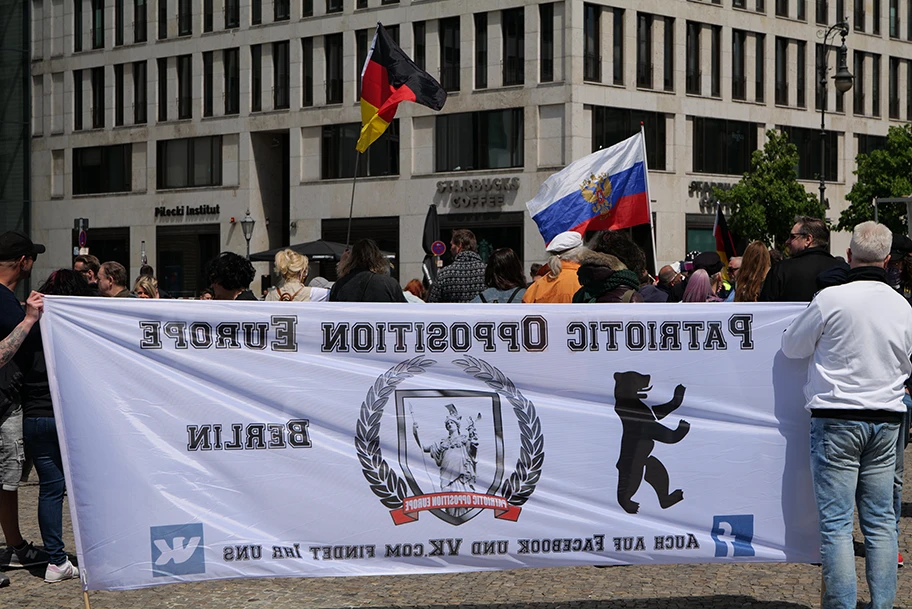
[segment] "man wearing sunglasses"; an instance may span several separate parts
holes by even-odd
[[[832,256],[829,252],[829,240],[830,232],[824,220],[807,216],[798,216],[790,232],[787,242],[789,257],[769,270],[758,300],[764,302],[810,302],[818,290],[816,279],[818,275],[834,267],[847,264],[842,259]]]

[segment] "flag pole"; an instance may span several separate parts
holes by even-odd
[[[351,229],[356,182],[358,173],[360,158],[363,154],[356,150],[356,159],[353,179],[352,183],[350,209],[347,226],[347,232],[345,244],[346,248],[351,245],[350,237],[351,233]]]
[[[647,196],[647,208],[650,230],[650,236],[652,244],[652,251],[655,277],[658,277],[659,269],[657,263],[657,259],[655,230],[651,205],[651,190],[649,184],[649,172],[646,145],[644,122],[641,121],[641,139],[643,150],[644,165],[646,180],[645,180]]]

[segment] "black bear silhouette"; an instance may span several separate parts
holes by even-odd
[[[655,490],[661,507],[665,509],[683,500],[683,491],[679,489],[669,493],[669,478],[667,470],[659,459],[651,455],[656,441],[664,443],[676,443],[682,440],[690,429],[690,424],[682,419],[675,430],[666,427],[658,422],[680,406],[684,398],[685,387],[679,384],[675,389],[673,400],[651,408],[642,401],[651,389],[649,376],[633,371],[615,373],[615,409],[622,422],[622,435],[620,453],[617,465],[619,471],[617,495],[619,505],[628,513],[637,513],[640,504],[631,500],[644,478]]]

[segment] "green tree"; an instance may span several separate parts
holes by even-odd
[[[798,153],[796,146],[789,142],[787,134],[774,129],[766,132],[767,140],[762,149],[754,151],[751,161],[752,168],[729,190],[715,189],[714,196],[731,209],[729,224],[732,232],[749,241],[758,240],[768,245],[784,243],[794,223],[795,216],[806,215],[821,218],[825,218],[825,209],[814,195],[809,193],[797,179]]]
[[[856,182],[846,197],[850,204],[840,215],[837,231],[852,231],[855,225],[874,218],[873,199],[880,197],[905,197],[912,196],[912,122],[901,126],[890,127],[885,148],[873,151],[869,154],[859,154],[856,158]],[[879,221],[891,228],[894,233],[906,233],[906,206],[892,204],[879,207],[878,211]]]

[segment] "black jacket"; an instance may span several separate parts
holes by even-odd
[[[331,289],[329,297],[329,301],[352,302],[407,302],[397,281],[388,275],[374,273],[366,269],[355,269],[335,282]]]
[[[821,247],[813,247],[804,250],[781,262],[770,269],[760,293],[758,301],[763,302],[810,302],[818,289],[816,279],[821,273],[845,262],[841,259],[833,256]]]

